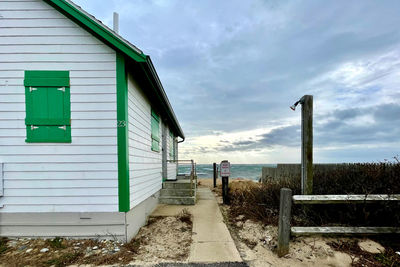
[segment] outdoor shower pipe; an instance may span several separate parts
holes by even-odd
[[[290,107],[294,112],[296,108],[299,103],[302,104],[304,103],[304,95],[301,99],[296,102],[291,106]]]

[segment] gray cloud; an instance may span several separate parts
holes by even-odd
[[[321,148],[333,145],[352,145],[367,144],[374,143],[377,139],[383,144],[396,142],[400,143],[400,128],[391,123],[400,121],[400,105],[396,104],[389,104],[372,107],[360,108],[354,108],[342,110],[337,110],[314,119],[314,145]],[[222,151],[246,151],[263,148],[268,148],[276,146],[299,147],[301,144],[301,132],[300,125],[290,125],[292,126],[280,127],[259,136],[260,138],[256,141],[252,140],[233,142],[221,148]],[[350,121],[364,115],[371,115],[375,122],[362,124],[352,125]],[[327,121],[319,124],[318,119],[323,119]],[[399,151],[394,151],[394,155]]]
[[[151,1],[143,0],[131,1],[115,0],[99,5],[97,0],[75,0],[87,10],[107,22],[111,21],[111,9],[120,12],[120,32],[152,58],[171,102],[187,136],[192,138],[217,132],[235,132],[288,124],[300,115],[290,111],[288,106],[304,94],[313,94],[315,101],[315,141],[318,145],[359,143],[374,144],[398,140],[399,128],[399,111],[396,103],[400,102],[399,86],[400,60],[400,1],[387,1],[383,3],[371,0],[363,1],[265,1],[261,0],[241,1],[194,1]],[[243,151],[278,145],[292,147],[300,144],[298,126],[279,127],[252,140],[219,144],[221,151],[233,151],[238,147]],[[350,125],[352,120],[359,119],[368,112],[373,114],[375,122],[364,125]],[[342,73],[336,74],[347,64],[353,64]],[[198,153],[204,153],[208,148],[198,148]]]

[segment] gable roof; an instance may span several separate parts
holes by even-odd
[[[80,7],[69,0],[43,0],[53,7],[112,48],[121,53],[131,62],[131,67],[140,71],[142,75],[146,76],[145,82],[153,92],[145,92],[151,94],[151,100],[157,103],[156,107],[157,111],[161,113],[166,120],[172,127],[172,131],[178,136],[185,139],[185,137],[167,96],[150,58],[150,56],[146,55],[138,48],[112,30]]]

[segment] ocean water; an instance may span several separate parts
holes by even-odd
[[[231,164],[231,174],[230,178],[245,178],[250,179],[257,180],[261,178],[262,171],[262,167],[266,167],[277,166],[274,164]],[[196,169],[198,178],[213,178],[213,164],[198,164]],[[178,170],[179,174],[189,174],[191,167],[188,165],[180,165]]]

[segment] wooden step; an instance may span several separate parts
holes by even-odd
[[[160,195],[159,202],[159,203],[163,204],[176,205],[195,205],[196,199],[196,197],[195,196],[191,197],[170,197],[172,196],[166,197],[161,197]]]
[[[195,189],[178,189],[174,188],[172,189],[161,189],[160,194],[160,196],[166,197],[171,196],[186,196],[190,197],[195,195]]]

